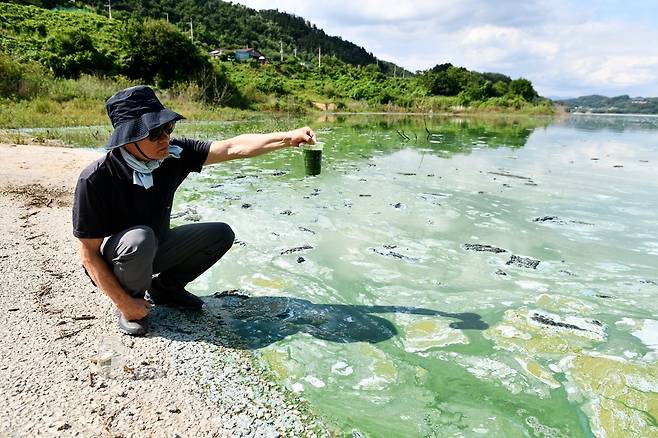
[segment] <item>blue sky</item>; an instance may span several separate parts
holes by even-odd
[[[242,0],[234,1],[256,9],[276,9],[304,17],[331,35],[336,35],[362,46],[380,58],[394,62],[412,71],[429,68],[438,63],[448,62],[475,70],[500,72],[514,77],[525,77],[531,80],[541,95],[553,97],[570,97],[591,94],[645,96],[658,96],[658,0],[572,0],[396,0],[339,0],[331,1],[301,0]]]

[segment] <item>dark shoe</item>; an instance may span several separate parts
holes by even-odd
[[[179,291],[173,292],[168,291],[164,292],[152,288],[148,292],[149,297],[155,305],[161,305],[184,309],[193,309],[197,310],[201,309],[204,304],[202,299],[183,289]]]
[[[133,336],[143,336],[147,331],[147,319],[145,318],[141,320],[135,321],[130,321],[126,319],[121,312],[117,311],[118,319],[118,326],[120,331],[126,334]]]

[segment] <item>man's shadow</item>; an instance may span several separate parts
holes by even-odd
[[[304,299],[278,296],[260,296],[250,297],[230,290],[204,298],[206,304],[201,312],[181,312],[169,309],[155,308],[151,318],[151,334],[181,340],[205,340],[231,348],[246,349],[259,349],[297,333],[307,333],[319,339],[340,343],[364,342],[379,343],[399,334],[394,325],[386,319],[372,314],[377,313],[400,313],[456,319],[448,325],[454,329],[471,330],[483,330],[489,327],[477,313],[450,313],[423,308],[394,306],[339,305],[329,304],[316,304]]]

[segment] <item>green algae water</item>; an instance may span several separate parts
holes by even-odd
[[[305,171],[306,176],[315,176],[321,174],[322,149],[321,145],[315,146],[316,145],[310,146],[303,145],[301,147],[304,161]]]
[[[221,297],[225,322],[289,389],[309,400],[314,409],[346,434],[393,437],[438,436],[536,437],[655,436],[658,432],[658,118],[590,116],[551,121],[481,121],[461,119],[399,118],[349,118],[314,125],[324,146],[322,175],[306,178],[301,153],[296,150],[215,166],[184,185],[177,198],[178,222],[216,220],[231,223],[239,240],[225,258],[193,286],[200,295],[236,288],[249,297]]]
[[[198,295],[238,289],[219,298],[225,326],[241,340],[239,348],[251,349],[286,387],[308,400],[316,411],[348,436],[397,437],[453,436],[474,437],[658,437],[658,117],[577,116],[555,120],[479,120],[373,116],[311,122],[324,146],[322,174],[307,178],[301,150],[287,150],[253,159],[220,164],[190,178],[178,191],[173,222],[225,221],[236,231],[236,244],[220,262],[191,286]],[[248,124],[178,124],[178,134],[217,139],[252,129],[267,131],[273,121]]]

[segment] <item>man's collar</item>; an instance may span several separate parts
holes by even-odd
[[[108,159],[112,172],[118,179],[132,182],[133,178],[133,170],[128,166],[117,147],[108,152]]]

